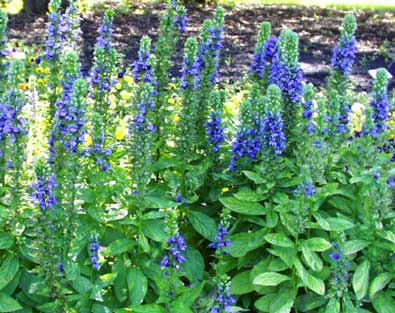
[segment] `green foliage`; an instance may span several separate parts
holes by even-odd
[[[218,7],[213,18],[205,20],[199,38],[186,39],[181,77],[171,77],[169,73],[180,35],[180,20],[186,12],[182,5],[170,2],[162,19],[159,37],[154,44],[148,36],[142,36],[138,58],[131,70],[122,70],[121,59],[111,40],[114,11],[107,9],[94,53],[94,63],[88,78],[82,75],[78,49],[69,49],[77,43],[67,34],[67,48],[52,47],[59,55],[51,59],[32,58],[2,62],[7,79],[2,78],[0,113],[1,184],[0,191],[0,312],[144,312],[158,313],[175,312],[233,312],[252,311],[274,313],[306,312],[329,313],[373,312],[388,313],[394,310],[395,245],[394,214],[395,172],[393,168],[394,146],[387,136],[390,129],[387,71],[378,68],[371,98],[363,98],[358,110],[352,104],[357,98],[341,68],[334,67],[328,88],[317,90],[310,84],[304,84],[298,62],[298,36],[290,30],[283,30],[277,43],[276,72],[272,60],[265,62],[263,76],[246,75],[242,83],[229,86],[217,82],[225,11]],[[258,34],[256,53],[261,53],[271,36],[271,25],[265,21]],[[343,20],[342,39],[354,40],[356,19],[349,15]],[[50,13],[60,11],[60,1],[50,2]],[[7,17],[0,14],[0,33],[6,30]],[[277,85],[272,83],[274,74],[279,75]],[[284,154],[280,143],[289,146]],[[284,126],[291,128],[284,137]],[[235,168],[229,165],[236,156]]]

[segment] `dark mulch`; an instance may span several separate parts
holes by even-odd
[[[300,58],[307,80],[318,86],[323,84],[328,73],[332,50],[339,34],[339,26],[346,11],[315,8],[290,7],[274,5],[245,5],[240,7],[226,8],[225,37],[225,46],[222,55],[221,75],[224,80],[233,81],[242,76],[250,64],[255,44],[256,36],[260,22],[268,20],[272,23],[274,34],[278,34],[282,28],[289,27],[300,35]],[[386,67],[395,77],[395,65],[390,62],[395,60],[395,12],[379,12],[358,10],[353,12],[357,17],[359,27],[357,34],[358,62],[355,66],[352,79],[357,90],[370,90],[371,82],[367,72],[371,68]],[[124,55],[127,64],[131,64],[136,57],[141,36],[145,34],[155,40],[158,32],[160,13],[164,11],[162,5],[134,4],[131,8],[130,14],[117,14],[115,18],[115,44]],[[23,40],[29,44],[38,44],[45,40],[45,27],[46,17],[20,14],[15,16],[11,16],[9,26],[10,30],[9,37]],[[90,66],[97,28],[102,20],[102,13],[89,13],[82,19],[83,43],[83,62],[86,68]],[[204,8],[188,8],[189,21],[188,26],[188,35],[197,36],[203,20],[212,16],[214,8],[209,6]],[[183,43],[186,38],[182,38],[176,60],[181,60]],[[386,40],[388,48],[380,53],[380,47]],[[391,53],[392,49],[392,60],[386,56],[387,52]]]

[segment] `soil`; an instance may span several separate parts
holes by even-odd
[[[263,21],[271,21],[273,29],[273,33],[277,35],[285,27],[289,27],[300,35],[300,62],[307,80],[318,86],[322,86],[328,73],[332,51],[340,32],[339,28],[342,18],[348,11],[308,7],[291,7],[275,5],[244,5],[233,7],[225,8],[225,39],[220,70],[222,81],[235,81],[243,75],[251,62],[259,25]],[[352,81],[357,91],[369,91],[371,87],[371,80],[367,70],[384,66],[395,78],[395,11],[369,11],[357,10],[352,12],[357,18],[358,23],[357,38],[357,62],[353,69]],[[155,41],[158,32],[160,15],[164,10],[162,5],[134,3],[130,5],[130,10],[127,14],[117,12],[114,23],[114,42],[117,47],[125,56],[126,66],[130,65],[136,58],[141,36],[147,34]],[[38,45],[45,41],[45,29],[46,17],[22,13],[9,18],[9,38],[22,40],[28,44],[34,44]],[[92,60],[92,54],[98,27],[102,20],[102,9],[84,15],[81,23],[82,33],[82,59],[85,68],[89,68]],[[204,19],[211,17],[215,8],[211,5],[202,8],[194,7],[188,7],[188,36],[198,36],[200,27]],[[177,63],[174,73],[178,72],[182,55],[182,49],[186,36],[183,36],[179,45],[179,50],[176,56]],[[391,80],[391,87],[395,87],[395,80]]]

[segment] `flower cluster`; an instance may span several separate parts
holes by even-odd
[[[280,34],[277,44],[278,51],[273,57],[270,73],[269,80],[271,84],[276,84],[281,90],[286,102],[296,103],[300,102],[304,92],[303,72],[299,65],[298,60],[299,55],[298,50],[298,38],[297,34],[288,29],[284,29]]]
[[[387,71],[383,68],[377,69],[376,76],[374,83],[372,97],[370,104],[373,110],[372,119],[373,119],[374,127],[371,134],[375,137],[386,130],[386,120],[388,119],[390,107],[387,92],[388,80]]]
[[[342,30],[341,37],[338,42],[334,49],[331,62],[331,66],[334,70],[347,77],[351,74],[352,67],[355,62],[356,46],[355,36],[354,35],[357,27],[356,20],[354,16],[350,14],[345,16],[342,25]]]
[[[181,86],[184,90],[193,85],[194,71],[194,66],[198,50],[198,42],[196,38],[192,37],[189,37],[185,43],[185,47],[184,51],[185,51],[183,59],[183,65],[181,71]]]
[[[139,54],[139,59],[134,66],[134,70],[135,79],[138,84],[134,100],[136,104],[135,109],[131,131],[133,137],[132,142],[132,153],[134,162],[133,175],[134,183],[139,191],[141,197],[143,194],[143,190],[150,179],[152,172],[152,166],[154,159],[154,149],[157,133],[157,127],[154,112],[156,108],[156,97],[157,93],[156,86],[156,82],[153,75],[153,66],[151,69],[151,62],[155,59],[153,55],[149,57],[151,40],[146,36],[141,39]]]
[[[117,53],[111,42],[113,31],[113,20],[114,12],[111,8],[105,12],[103,22],[98,31],[100,33],[95,46],[94,55],[94,62],[90,76],[90,95],[94,101],[92,120],[92,146],[86,153],[94,157],[96,165],[100,166],[102,171],[111,170],[108,158],[112,153],[111,149],[106,146],[108,117],[108,108],[110,104],[109,93],[115,81],[112,77],[117,71]]]
[[[253,128],[246,129],[242,129],[238,131],[236,138],[232,145],[232,155],[229,167],[231,171],[236,169],[237,164],[238,160],[248,157],[249,160],[253,160],[259,155],[262,150],[263,144],[263,132],[260,121],[256,120],[255,119]]]
[[[305,89],[304,98],[302,103],[303,111],[302,110],[303,123],[308,134],[316,133],[315,132],[315,126],[312,118],[314,113],[314,106],[313,102],[314,92],[314,88],[312,84],[308,84]]]
[[[96,100],[106,95],[114,84],[111,76],[116,72],[116,68],[115,64],[117,60],[117,55],[111,41],[113,32],[113,20],[114,12],[112,9],[108,9],[105,13],[103,23],[98,29],[99,35],[96,42],[94,54],[94,64],[91,71],[90,82],[92,95]]]
[[[64,80],[62,83],[63,87],[63,97],[56,102],[57,110],[55,116],[55,120],[51,134],[50,141],[50,147],[51,159],[53,159],[56,153],[55,145],[60,143],[60,149],[68,151],[71,153],[76,153],[78,145],[83,142],[84,136],[83,127],[85,122],[84,117],[86,108],[85,97],[88,91],[88,87],[86,82],[83,78],[78,78],[80,74],[80,67],[77,53],[73,51],[69,51],[64,54],[62,59],[63,63],[62,71]]]
[[[171,6],[175,13],[175,14],[173,18],[173,22],[179,32],[185,33],[186,31],[186,27],[187,19],[186,12],[187,14],[185,7],[178,5],[177,4],[177,0],[171,0]]]
[[[6,48],[7,38],[7,34],[8,18],[7,13],[2,10],[0,10],[0,58],[1,56],[5,56],[9,53],[8,52]],[[5,77],[6,65],[1,62],[0,63],[0,78],[2,79]],[[3,88],[1,86],[0,89],[2,93]]]
[[[219,251],[224,255],[230,254],[226,248],[229,248],[231,245],[231,241],[228,237],[227,239],[229,233],[228,229],[229,225],[225,225],[219,224],[218,227],[218,231],[217,235],[215,239],[216,241],[209,244],[208,247],[211,248],[217,249],[217,251]]]
[[[339,244],[334,242],[332,245],[335,251],[332,252],[328,255],[333,262],[332,267],[332,276],[331,285],[332,287],[339,297],[345,292],[346,292],[348,288],[350,275],[349,272],[351,265],[348,259],[344,253],[343,249]]]
[[[265,99],[266,108],[264,114],[262,122],[262,126],[264,135],[264,141],[266,146],[270,147],[273,151],[275,155],[280,155],[285,150],[286,146],[286,137],[284,131],[284,125],[281,112],[282,110],[282,106],[281,91],[278,86],[274,85],[270,85],[267,90],[267,93]]]
[[[306,198],[309,198],[316,193],[316,189],[312,183],[311,180],[309,180],[305,183],[301,183],[298,187],[298,188],[293,191],[298,194],[302,193]]]
[[[99,244],[98,237],[98,235],[93,235],[89,237],[89,245],[90,259],[94,270],[99,270],[100,268],[99,260],[98,257],[98,253],[101,248]]]
[[[210,119],[207,123],[206,137],[207,139],[208,144],[211,145],[213,153],[214,152],[218,152],[223,142],[225,141],[224,128],[222,125],[222,120],[220,115],[216,112],[211,112],[210,115]]]
[[[209,20],[204,20],[201,36],[201,41],[198,48],[198,53],[193,65],[194,83],[194,88],[200,88],[202,81],[204,85],[208,83],[215,84],[217,81],[220,50],[223,46],[222,42],[223,40],[223,27],[224,13],[222,8],[217,8],[215,18],[213,21]]]
[[[236,302],[236,301],[232,296],[230,292],[230,283],[228,278],[226,277],[227,278],[222,278],[218,284],[217,289],[217,296],[216,296],[214,304],[210,311],[211,313],[232,312],[231,306],[237,303]]]
[[[60,10],[61,4],[61,0],[51,0],[49,4],[49,10],[47,28],[47,32],[48,36],[47,40],[45,44],[45,51],[44,55],[46,59],[52,60],[57,58],[60,56],[62,48],[62,31],[60,26],[62,19],[61,11]]]
[[[138,54],[138,60],[135,61],[132,67],[132,73],[136,82],[142,82],[149,83],[154,86],[158,85],[156,79],[155,81],[154,69],[156,61],[154,55],[151,55],[151,39],[147,36],[143,36],[140,42],[140,46]],[[156,89],[154,93],[157,93]]]
[[[185,252],[187,247],[184,237],[178,232],[168,238],[167,243],[168,253],[165,255],[160,264],[163,269],[169,267],[180,271],[181,269],[180,265],[185,262],[185,258],[182,253]]]
[[[32,197],[37,203],[39,207],[42,212],[53,211],[55,206],[58,202],[55,195],[55,189],[58,185],[56,182],[56,174],[51,174],[46,176],[44,175],[41,176],[37,175],[36,183],[32,185],[33,190]]]
[[[24,160],[24,140],[28,132],[27,122],[22,111],[26,103],[26,98],[24,93],[16,87],[23,81],[23,76],[25,69],[23,62],[20,60],[15,60],[11,62],[8,73],[8,80],[13,87],[2,97],[0,104],[0,154],[8,169],[14,168],[18,168]]]
[[[259,33],[254,55],[253,62],[250,67],[250,72],[255,75],[261,79],[263,79],[273,58],[277,53],[277,42],[278,38],[274,36],[270,37],[271,35],[271,24],[268,22],[263,22]]]

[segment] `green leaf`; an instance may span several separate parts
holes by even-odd
[[[92,309],[92,313],[110,313],[113,311],[111,310],[107,307],[103,305],[99,304],[93,304]]]
[[[294,248],[294,243],[287,237],[284,234],[280,233],[272,233],[265,236],[264,235],[265,240],[273,245],[288,248]]]
[[[233,196],[242,201],[245,201],[258,202],[263,200],[267,197],[263,194],[256,191],[251,190],[250,188],[244,187],[243,187]]]
[[[116,273],[109,273],[102,275],[99,277],[99,281],[96,282],[96,284],[101,286],[103,288],[108,287],[106,286],[112,285],[112,284],[117,277],[118,275],[118,273],[114,272]]]
[[[329,223],[331,231],[342,232],[352,228],[356,225],[351,222],[343,218],[328,218],[325,220]]]
[[[266,232],[266,229],[262,229],[254,233],[250,232],[240,233],[230,236],[230,241],[231,239],[232,244],[229,248],[229,252],[231,256],[236,257],[241,257],[247,254],[248,252],[256,249],[263,245],[265,241],[264,237],[263,237]]]
[[[369,277],[370,263],[367,259],[365,261],[358,265],[353,276],[352,283],[353,287],[357,300],[361,300],[366,294],[368,289],[369,281]]]
[[[357,240],[352,240],[345,242],[344,247],[344,254],[347,255],[351,255],[358,252],[362,250],[370,244],[370,242],[365,240],[361,240],[355,239]]]
[[[306,246],[302,246],[302,253],[305,260],[308,266],[314,271],[321,271],[323,267],[323,263],[319,256],[313,251],[311,250]]]
[[[289,200],[288,195],[286,193],[280,192],[278,192],[274,194],[273,199],[274,202],[280,204],[286,204]]]
[[[129,293],[129,300],[132,305],[141,304],[143,301],[148,289],[148,282],[146,277],[142,271],[135,267],[129,269],[127,276],[127,282]]]
[[[273,299],[278,295],[273,293],[272,294],[268,294],[259,298],[254,304],[255,307],[259,310],[265,312],[269,312],[270,310],[270,305],[273,301]]]
[[[169,312],[180,313],[192,313],[192,312],[188,307],[188,306],[183,303],[178,302],[174,302],[170,305]]]
[[[299,276],[303,282],[306,286],[307,287],[318,294],[323,296],[325,293],[325,285],[323,281],[321,279],[317,278],[306,271],[303,266],[300,262],[299,260],[294,260],[294,265],[297,271]]]
[[[105,256],[114,256],[118,255],[127,251],[136,245],[137,243],[134,241],[126,239],[120,239],[113,242],[107,247],[103,250],[102,254]]]
[[[257,202],[246,201],[242,201],[234,197],[222,197],[224,198],[220,198],[220,202],[226,207],[230,209],[231,211],[242,214],[249,215],[265,215],[267,211],[265,207]]]
[[[313,293],[308,292],[310,293],[302,294],[303,295],[297,297],[296,304],[299,312],[308,312],[317,308],[319,308],[323,307],[326,302],[326,301],[323,297]]]
[[[126,312],[141,313],[163,313],[165,312],[163,308],[159,305],[155,304],[144,304],[146,305],[133,306],[130,311],[123,311],[126,313]]]
[[[91,281],[87,278],[83,276],[79,276],[77,280],[72,281],[72,285],[75,290],[79,293],[81,294],[85,293],[89,291],[93,288],[93,285]]]
[[[291,289],[287,288],[286,289],[282,288],[274,298],[270,305],[270,313],[288,313],[290,312],[294,302],[295,296],[294,292]]]
[[[375,294],[383,289],[393,278],[394,277],[392,273],[391,273],[385,272],[387,273],[382,273],[375,277],[371,283],[369,289],[369,297],[372,299],[375,295]]]
[[[315,237],[317,238],[311,238],[306,240],[303,244],[305,246],[312,250],[312,251],[321,252],[325,251],[331,248],[332,248],[332,244],[328,241],[323,238]]]
[[[203,279],[204,267],[204,261],[203,257],[200,252],[196,249],[192,247],[188,247],[184,254],[186,261],[183,263],[182,267],[184,271],[186,277],[192,282]]]
[[[387,293],[383,292],[379,292],[372,300],[372,302],[373,306],[377,313],[386,313],[395,312],[395,302],[393,298]]]
[[[268,272],[260,274],[253,279],[253,284],[257,285],[270,286],[276,286],[280,284],[285,281],[290,280],[288,276],[274,272]]]
[[[205,284],[203,281],[202,283],[187,289],[175,300],[178,302],[183,303],[189,307],[193,305],[195,301],[201,294]]]
[[[333,298],[329,300],[328,304],[327,304],[325,309],[325,313],[340,313],[340,303],[338,299]]]
[[[149,219],[147,220],[143,220],[142,225],[142,229],[145,236],[155,241],[160,242],[165,242],[167,239],[168,235],[165,230],[166,229],[166,225],[164,220],[162,219]]]
[[[217,232],[217,226],[215,222],[212,218],[205,214],[200,212],[190,210],[188,213],[188,218],[194,229],[203,237],[211,241],[215,241],[216,236]]]
[[[245,176],[251,180],[254,181],[255,184],[261,184],[265,182],[266,181],[261,175],[257,173],[252,171],[251,171],[246,170],[242,171]]]
[[[147,204],[148,207],[153,208],[159,209],[176,207],[179,204],[169,199],[168,199],[155,196],[146,196],[145,199],[144,199]]]
[[[18,271],[19,269],[19,259],[13,256],[8,256],[3,262],[0,268],[0,290],[7,286],[12,280]]]
[[[13,246],[14,241],[13,237],[11,235],[4,233],[0,233],[0,249],[8,249]]]
[[[15,300],[8,295],[4,293],[0,292],[0,312],[14,312],[22,309],[22,306]]]
[[[240,295],[250,293],[250,292],[255,290],[255,286],[251,283],[250,278],[250,271],[245,271],[240,273],[239,272],[236,276],[235,275],[231,281],[231,286],[230,288],[231,294],[236,295]]]

